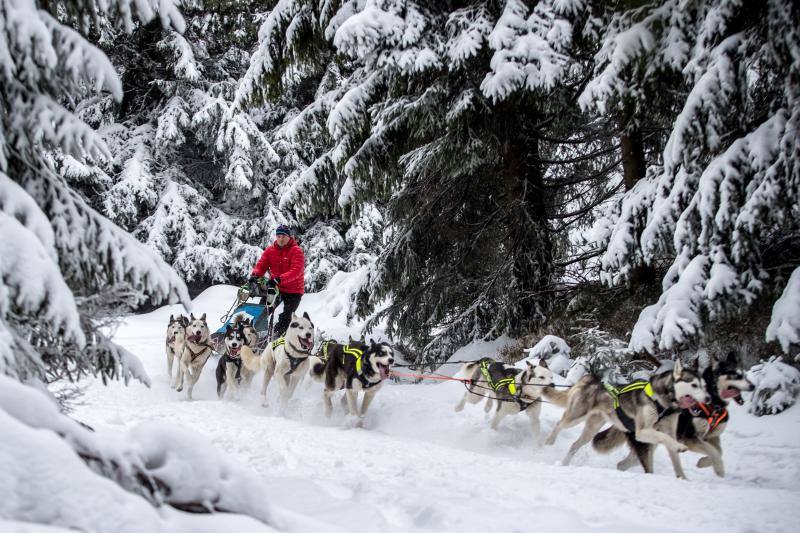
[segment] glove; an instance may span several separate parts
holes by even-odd
[[[251,275],[248,280],[247,284],[251,292],[255,293],[256,291],[257,293],[258,285],[258,278],[257,276]]]
[[[277,287],[280,281],[280,278],[276,277],[271,279],[267,282],[267,286],[270,287]]]

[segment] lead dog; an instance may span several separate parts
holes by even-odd
[[[740,392],[753,390],[753,384],[748,381],[739,367],[739,363],[735,354],[731,352],[725,361],[720,362],[712,357],[711,363],[704,371],[702,376],[711,399],[708,404],[700,403],[689,409],[683,409],[679,414],[677,430],[677,440],[685,445],[689,450],[705,455],[696,462],[699,468],[711,466],[719,477],[724,477],[725,473],[720,437],[729,422],[729,414],[727,410],[727,400],[732,399],[741,405],[743,401]],[[626,441],[624,434],[613,426],[596,435],[593,441],[593,446],[602,453],[607,453]],[[617,465],[619,469],[624,470],[638,463],[635,443],[630,443],[631,450],[628,456]]]
[[[187,397],[191,401],[193,388],[199,379],[202,370],[212,352],[212,348],[209,342],[209,330],[206,320],[205,312],[200,318],[196,318],[191,313],[186,330],[186,338],[181,354],[179,371],[176,380],[176,388],[178,392],[183,391],[184,378],[188,384]]]
[[[263,397],[263,405],[267,406],[266,393],[270,382],[273,376],[277,374],[280,393],[280,409],[284,413],[289,400],[308,369],[309,363],[308,359],[314,344],[314,325],[306,312],[301,317],[293,313],[290,324],[284,336],[268,344],[259,357],[248,350],[242,351],[242,359],[247,369],[254,372],[264,370],[264,375],[261,393]]]
[[[521,369],[485,358],[478,361],[464,364],[456,375],[470,379],[465,394],[455,408],[457,412],[462,410],[467,402],[474,404],[487,397],[485,411],[490,412],[493,401],[497,403],[495,414],[491,423],[492,429],[497,429],[502,419],[509,414],[517,414],[524,411],[529,418],[534,437],[534,442],[539,446],[541,401],[546,391],[554,387],[553,374],[543,359],[538,365],[533,365],[530,361],[526,361],[526,369]]]
[[[688,448],[676,440],[678,408],[688,408],[700,402],[707,403],[710,399],[699,376],[681,365],[680,361],[676,361],[673,370],[653,376],[649,381],[637,382],[618,390],[606,387],[597,377],[589,375],[583,377],[569,390],[564,414],[545,441],[549,445],[553,444],[561,430],[585,421],[583,432],[572,445],[563,462],[567,465],[579,448],[592,440],[606,421],[623,432],[630,433],[631,442],[656,445],[661,443],[667,448],[677,477],[685,478],[678,454]],[[637,446],[637,455],[645,471],[652,474],[652,454],[655,446]]]
[[[186,327],[188,320],[185,316],[180,315],[176,318],[170,314],[169,323],[167,329],[165,346],[166,350],[168,373],[168,380],[172,389],[177,385],[173,380],[172,370],[174,361],[177,359],[179,364],[181,354],[185,340],[186,332]]]
[[[389,344],[384,342],[377,343],[371,340],[369,344],[351,340],[347,344],[329,343],[325,350],[327,357],[325,361],[315,356],[309,372],[313,378],[324,381],[325,385],[323,396],[325,415],[330,418],[332,411],[332,395],[340,389],[345,389],[346,409],[348,414],[359,417],[359,426],[375,395],[380,389],[384,380],[389,377],[390,367],[394,363],[393,350]],[[358,394],[362,390],[364,394],[360,408],[358,404]]]

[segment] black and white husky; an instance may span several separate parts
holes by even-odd
[[[245,332],[243,323],[238,323],[235,327],[227,325],[223,339],[225,350],[218,362],[216,370],[217,392],[218,396],[221,400],[229,388],[231,397],[237,398],[243,383],[248,383],[252,376],[242,362],[241,355],[241,350],[248,345],[249,341]]]
[[[705,455],[696,462],[698,467],[713,467],[717,476],[724,477],[725,473],[720,436],[726,428],[730,418],[727,408],[728,400],[732,399],[741,405],[743,401],[740,392],[753,390],[753,384],[746,379],[735,354],[731,352],[723,362],[712,357],[711,363],[701,374],[711,399],[709,403],[700,403],[680,411],[678,419],[677,440],[683,444],[690,450]],[[598,434],[596,447],[602,447],[605,452],[626,441],[619,434],[619,430],[612,427]],[[619,469],[624,470],[638,464],[635,446],[631,445],[629,456],[618,464]]]
[[[259,357],[248,350],[242,352],[242,359],[247,369],[253,372],[264,371],[264,376],[261,393],[263,397],[263,404],[267,405],[266,395],[269,384],[273,376],[277,375],[280,392],[280,409],[284,413],[289,400],[308,369],[309,364],[308,360],[314,345],[314,325],[306,312],[301,317],[293,313],[290,324],[284,336],[268,344]]]
[[[186,339],[181,353],[180,366],[176,380],[176,388],[178,392],[183,391],[184,379],[188,385],[187,398],[191,401],[193,388],[199,379],[202,370],[213,351],[209,341],[209,330],[206,320],[206,313],[197,319],[191,313],[186,329]]]
[[[664,444],[668,451],[677,477],[685,478],[678,453],[686,451],[687,447],[676,439],[679,409],[711,401],[698,374],[683,367],[677,360],[672,370],[651,377],[649,381],[636,382],[618,390],[610,388],[602,383],[599,378],[589,375],[583,377],[567,392],[565,412],[546,440],[545,444],[553,444],[561,430],[585,421],[583,432],[572,445],[562,464],[568,464],[578,449],[592,440],[606,422],[610,422],[635,445],[638,458],[646,473],[652,473],[652,457],[655,446],[640,446]],[[602,453],[606,451],[602,438],[594,441],[594,448]]]
[[[176,387],[177,379],[177,375],[174,383],[172,370],[174,361],[177,359],[178,365],[185,340],[186,332],[186,327],[188,323],[188,319],[184,316],[180,315],[176,318],[171,314],[169,320],[166,335],[166,343],[165,343],[168,373],[168,379],[172,388]]]
[[[497,403],[495,414],[491,423],[492,429],[497,429],[502,419],[509,414],[516,414],[524,411],[529,418],[534,437],[534,442],[539,445],[541,401],[547,390],[553,387],[553,374],[544,360],[535,365],[526,360],[526,368],[522,369],[487,358],[464,364],[456,376],[469,379],[467,390],[455,408],[457,412],[462,411],[466,403],[476,404],[486,397],[485,411],[490,412],[493,402]]]
[[[332,396],[337,390],[345,389],[345,407],[348,414],[363,419],[375,395],[389,376],[391,366],[394,362],[393,348],[387,343],[370,341],[369,344],[351,340],[346,344],[331,343],[327,353],[327,361],[315,356],[309,372],[313,378],[324,381],[323,401],[326,416],[330,418],[332,411]],[[358,394],[362,390],[364,394],[360,408],[358,404]]]

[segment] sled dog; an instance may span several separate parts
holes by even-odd
[[[290,324],[284,336],[269,343],[259,357],[253,354],[251,350],[242,351],[242,359],[247,369],[254,372],[264,371],[261,393],[263,397],[263,405],[267,405],[266,395],[269,384],[273,376],[277,374],[280,393],[280,409],[284,412],[293,393],[307,371],[309,363],[308,359],[314,346],[314,325],[306,312],[301,317],[293,313]]]
[[[462,411],[466,403],[477,403],[486,396],[485,412],[489,412],[494,401],[497,405],[491,424],[492,429],[497,429],[502,419],[509,414],[516,414],[524,411],[529,418],[535,441],[539,446],[541,400],[546,390],[554,388],[552,371],[548,367],[546,361],[542,360],[536,366],[527,360],[525,369],[521,369],[495,361],[489,358],[484,358],[478,361],[464,364],[457,375],[470,380],[465,393],[455,408],[456,412]]]
[[[326,417],[330,417],[332,412],[332,395],[341,388],[345,390],[345,409],[348,414],[358,417],[360,421],[365,415],[375,395],[380,389],[384,380],[389,377],[390,368],[394,361],[394,353],[392,347],[386,342],[377,343],[371,340],[369,344],[351,340],[345,345],[330,341],[323,345],[324,358],[314,357],[309,372],[313,378],[324,381],[323,402]],[[358,403],[358,394],[361,391],[365,392],[359,409]]]
[[[619,389],[603,384],[597,377],[589,375],[583,377],[568,391],[565,412],[546,440],[547,445],[553,444],[561,430],[585,421],[585,426],[580,436],[571,446],[563,462],[567,465],[579,448],[593,439],[605,422],[609,422],[622,432],[626,433],[636,448],[638,458],[646,473],[652,473],[652,453],[655,447],[643,446],[662,444],[667,448],[676,474],[680,478],[685,478],[678,454],[688,448],[676,440],[676,434],[679,408],[688,408],[698,403],[708,403],[710,399],[699,376],[681,365],[680,361],[676,361],[673,370],[655,375],[648,381],[635,382]]]
[[[229,388],[232,397],[237,398],[243,383],[247,385],[254,375],[242,363],[241,350],[249,344],[249,340],[244,330],[244,322],[235,322],[235,326],[227,325],[223,339],[225,350],[218,362],[216,370],[217,390],[218,396],[221,400]]]
[[[186,330],[186,326],[189,320],[184,316],[179,314],[177,318],[170,314],[169,322],[166,334],[166,351],[168,374],[168,380],[173,389],[177,380],[177,373],[175,382],[173,382],[173,362],[177,359],[179,365],[181,354],[185,340]]]
[[[209,341],[209,331],[205,313],[197,319],[191,313],[186,330],[186,339],[181,353],[180,366],[177,378],[177,392],[183,391],[184,378],[188,385],[187,398],[191,400],[193,388],[197,382],[204,366],[213,351]]]
[[[743,401],[740,392],[753,390],[753,384],[748,381],[739,367],[739,361],[732,351],[726,360],[721,362],[712,357],[710,365],[703,371],[702,376],[711,399],[710,403],[700,403],[688,409],[682,409],[679,414],[677,430],[677,440],[683,444],[690,450],[705,455],[697,461],[697,466],[702,468],[712,466],[717,476],[724,477],[725,473],[720,437],[729,422],[729,414],[727,410],[727,400],[732,399],[741,405]],[[596,435],[592,445],[601,452],[607,452],[615,448],[626,440],[621,432],[613,426]],[[635,447],[631,447],[629,455],[617,465],[619,469],[626,469],[638,463]]]

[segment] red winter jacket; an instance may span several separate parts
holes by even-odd
[[[290,238],[286,246],[282,248],[278,246],[277,241],[265,249],[252,271],[252,275],[263,276],[268,269],[270,273],[270,278],[280,277],[279,289],[282,293],[295,294],[304,294],[304,253],[294,239]]]

